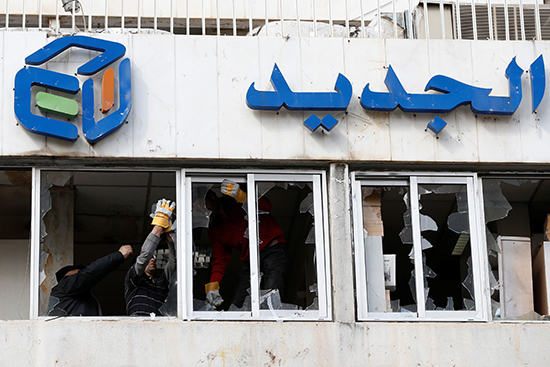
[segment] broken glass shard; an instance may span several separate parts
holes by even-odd
[[[212,188],[213,184],[199,184],[201,185],[194,184],[192,191],[192,224],[193,228],[208,228],[211,212],[210,210],[206,208],[205,198],[208,191]]]
[[[501,180],[495,179],[485,179],[483,182],[483,190],[484,200],[485,222],[487,223],[507,217],[509,212],[512,208],[506,197],[502,194],[502,190],[500,186]]]
[[[304,213],[309,212],[312,216],[314,215],[313,208],[313,194],[311,191],[306,197],[300,204],[300,205],[299,209],[300,213]]]
[[[450,214],[447,220],[447,224],[449,229],[458,234],[463,233],[469,233],[469,216],[467,212],[461,213],[455,213]]]

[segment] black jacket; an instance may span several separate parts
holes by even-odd
[[[52,290],[50,296],[48,311],[48,315],[53,316],[101,316],[101,308],[97,300],[90,291],[92,288],[108,274],[118,268],[119,265],[124,262],[124,257],[121,252],[117,251],[108,255],[96,260],[86,267],[75,274],[63,277],[59,283]]]

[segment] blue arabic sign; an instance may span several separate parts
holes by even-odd
[[[393,111],[398,107],[405,112],[444,114],[449,113],[460,106],[470,104],[473,113],[495,115],[512,115],[520,105],[522,98],[521,76],[524,72],[513,57],[507,68],[505,74],[509,83],[509,97],[490,96],[492,89],[472,86],[443,75],[436,75],[428,81],[424,91],[432,90],[440,93],[422,94],[411,94],[406,92],[390,64],[384,81],[389,92],[379,92],[371,91],[367,83],[361,95],[360,104],[365,110],[376,111]],[[345,111],[349,104],[352,92],[351,83],[340,73],[335,86],[336,93],[303,93],[292,92],[276,64],[270,78],[275,91],[257,91],[253,82],[247,91],[246,102],[249,108],[257,110],[277,111],[284,106],[288,110],[311,111]],[[544,95],[546,83],[544,60],[541,54],[530,66],[530,76],[533,113],[537,109]],[[339,122],[329,114],[322,120],[313,115],[303,123],[313,132],[320,126],[329,131]],[[439,133],[447,123],[438,117],[427,126],[430,130]]]
[[[351,99],[352,91],[352,86],[348,79],[341,74],[339,74],[334,88],[336,92],[300,93],[293,93],[276,64],[270,78],[275,91],[258,91],[255,87],[255,83],[252,83],[248,90],[246,98],[246,102],[249,108],[257,110],[262,110],[277,111],[284,106],[289,110],[308,111],[345,111]],[[339,121],[329,114],[325,118],[321,119],[314,115],[312,115],[305,121],[305,125],[313,132],[321,125],[329,132]]]
[[[14,109],[17,118],[23,127],[33,133],[74,142],[78,137],[78,128],[72,123],[34,114],[31,109],[33,96],[32,87],[39,86],[69,94],[76,95],[80,89],[80,82],[78,77],[36,67],[45,63],[56,56],[73,47],[100,52],[100,54],[77,69],[77,75],[92,76],[105,69],[125,55],[126,49],[123,45],[115,42],[82,36],[70,36],[57,39],[29,56],[25,59],[25,63],[32,66],[25,66],[16,74],[15,83]],[[119,63],[118,70],[119,98],[118,109],[99,120],[95,121],[94,106],[94,81],[90,78],[83,83],[82,90],[82,127],[85,138],[89,143],[93,144],[119,129],[127,119],[131,106],[131,66],[130,61],[127,57]],[[64,114],[53,107],[47,110],[52,113]],[[64,97],[51,96],[61,101]]]

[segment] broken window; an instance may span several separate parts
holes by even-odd
[[[115,316],[127,315],[125,297],[125,276],[140,252],[141,247],[152,228],[150,216],[152,205],[160,199],[176,200],[176,176],[175,172],[117,171],[83,171],[41,170],[40,179],[40,211],[39,316],[67,316],[67,311],[60,306],[60,299],[52,295],[52,289],[58,284],[56,272],[67,265],[87,266],[96,260],[117,251],[124,245],[131,245],[134,253],[115,270],[110,272],[90,290],[99,303],[102,316]],[[163,235],[156,252],[157,275],[161,273],[168,259],[168,245]]]
[[[2,200],[0,207],[0,250],[3,255],[0,259],[0,266],[3,274],[0,278],[0,292],[2,296],[0,300],[0,320],[8,320],[29,319],[30,278],[29,274],[31,213],[31,186],[32,174],[30,170],[0,170],[0,196]]]
[[[550,230],[548,216],[550,212],[550,180],[542,177],[515,177],[483,178],[484,207],[489,265],[490,285],[493,319],[547,319],[550,313],[549,309],[548,292],[550,278],[546,277],[546,269],[550,262],[550,244],[549,240]]]
[[[325,236],[323,220],[325,216],[322,196],[321,175],[293,175],[247,174],[233,174],[214,177],[190,174],[191,202],[189,206],[191,211],[193,260],[192,318],[208,318],[246,319],[252,316],[278,320],[293,318],[328,318],[328,304]],[[221,190],[228,180],[239,185],[239,192],[233,197]],[[219,293],[219,301],[213,302],[208,293],[213,285]]]
[[[473,177],[452,177],[398,176],[381,179],[362,176],[354,185],[355,240],[356,248],[357,289],[360,319],[442,318],[469,319],[481,318],[481,307],[475,300],[480,288],[478,251],[471,251],[479,243],[476,232],[471,230],[475,223],[473,205]]]

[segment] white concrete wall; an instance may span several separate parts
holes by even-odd
[[[29,286],[30,282],[28,265],[29,253],[29,240],[8,240],[2,239],[0,242],[0,268],[3,274],[0,278],[0,294],[2,295],[0,299],[0,320],[24,320],[29,318],[30,291]]]
[[[387,91],[384,82],[387,66],[391,64],[407,91],[420,94],[431,76],[442,74],[476,86],[493,88],[493,95],[508,96],[508,81],[504,75],[507,66],[515,55],[519,65],[526,70],[540,53],[550,62],[550,42],[528,42],[450,41],[346,39],[291,39],[243,37],[196,37],[161,35],[106,35],[98,36],[126,44],[133,69],[133,106],[128,123],[112,135],[92,146],[82,139],[72,143],[29,133],[17,124],[13,110],[13,86],[15,73],[24,65],[24,58],[48,42],[45,33],[0,32],[1,56],[0,95],[3,113],[0,134],[0,156],[42,155],[96,157],[243,159],[279,160],[284,159],[399,162],[542,163],[550,161],[550,150],[546,149],[550,133],[550,93],[546,93],[536,115],[531,113],[530,85],[527,72],[523,77],[523,101],[513,116],[476,116],[467,105],[447,115],[439,115],[449,123],[437,140],[425,126],[435,115],[394,112],[366,112],[359,104],[359,97],[367,82],[374,91]],[[310,114],[281,109],[280,113],[252,111],[245,104],[245,93],[253,81],[259,89],[271,89],[269,80],[274,63],[278,64],[293,91],[333,91],[338,72],[343,74],[353,83],[353,95],[347,114],[340,112],[333,114],[341,121],[330,133],[320,130],[312,134],[302,123]],[[48,68],[70,73],[89,56],[86,52],[71,51],[48,64]]]
[[[270,322],[144,322],[138,321],[116,322],[110,321],[84,322],[59,319],[47,322],[0,321],[0,367],[31,366],[35,367],[114,366],[298,366],[332,367],[343,366],[547,366],[550,362],[548,325],[529,323],[506,324],[446,323],[328,323]]]

